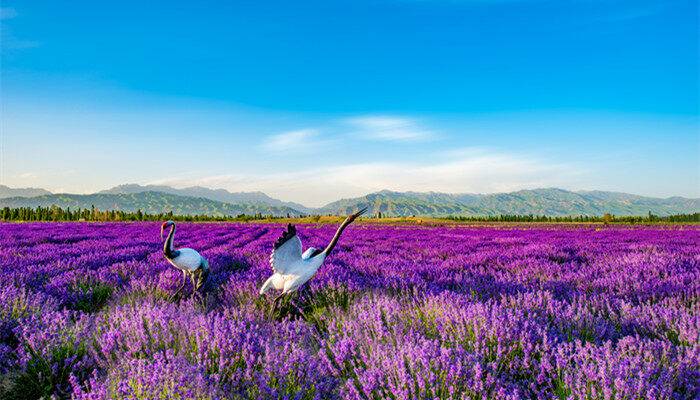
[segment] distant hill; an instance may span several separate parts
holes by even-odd
[[[30,198],[16,197],[0,199],[0,207],[31,207],[56,205],[62,208],[69,207],[74,210],[78,208],[89,209],[93,205],[101,211],[114,210],[121,210],[127,212],[134,212],[138,210],[152,214],[172,212],[181,215],[189,215],[204,214],[216,216],[235,216],[241,214],[255,214],[283,216],[298,216],[303,213],[288,207],[283,207],[243,204],[226,203],[203,198],[181,196],[159,192],[142,192],[130,194],[92,194],[88,195],[58,194],[44,195]]]
[[[36,188],[11,188],[4,185],[0,185],[0,199],[4,198],[13,197],[32,197],[44,195],[48,195],[53,194],[49,191],[44,189]]]
[[[316,210],[317,214],[345,214],[353,212],[365,205],[369,206],[369,214],[375,214],[380,211],[385,216],[424,216],[463,215],[530,214],[556,216],[579,215],[602,215],[608,213],[619,216],[636,215],[645,215],[650,211],[656,215],[664,215],[700,212],[700,199],[690,199],[679,197],[672,197],[665,199],[646,197],[622,193],[597,191],[585,192],[574,192],[553,188],[544,189],[524,190],[509,193],[487,194],[454,194],[431,192],[426,193],[414,192],[399,192],[383,191],[356,198],[339,200]]]
[[[438,216],[461,215],[495,215],[495,211],[481,207],[465,204],[460,196],[438,193],[421,193],[409,192],[403,193],[387,191],[386,190],[357,198],[347,199],[342,199],[315,210],[315,214],[325,215],[329,214],[336,215],[346,215],[354,213],[364,206],[368,206],[367,215],[376,215],[379,211],[385,216]]]
[[[113,210],[135,211],[140,208],[143,212],[156,213],[172,211],[177,214],[235,215],[260,213],[264,215],[294,216],[315,214],[324,215],[346,215],[356,212],[363,206],[369,206],[368,215],[376,215],[379,211],[385,216],[421,216],[425,217],[491,215],[507,214],[563,216],[574,215],[600,216],[609,213],[618,216],[645,215],[650,211],[656,215],[665,215],[700,212],[700,199],[673,197],[662,199],[617,192],[593,191],[570,191],[554,188],[523,190],[507,193],[486,194],[426,192],[396,192],[385,190],[356,198],[342,199],[316,209],[309,208],[297,203],[285,202],[272,198],[261,192],[231,192],[221,189],[210,189],[196,186],[178,190],[168,186],[128,184],[119,186],[90,195],[54,194],[42,189],[13,189],[0,185],[0,206],[49,206],[54,204],[61,207],[88,208],[93,204],[101,210]],[[2,198],[6,192],[13,195]]]
[[[177,189],[164,185],[152,185],[124,184],[97,193],[102,194],[132,194],[149,191],[167,193],[182,196],[195,197],[199,197],[227,203],[282,207],[289,207],[307,214],[311,213],[311,209],[301,204],[290,202],[284,202],[280,200],[272,198],[262,192],[230,192],[224,189],[213,189],[197,186],[188,187],[183,189]]]

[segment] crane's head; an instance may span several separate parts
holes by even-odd
[[[368,207],[364,207],[356,213],[349,215],[346,219],[347,223],[351,223],[352,222],[358,217],[365,213],[367,211]]]
[[[170,220],[161,225],[161,238],[163,238],[163,233],[164,229],[165,229],[170,226],[174,226],[174,222]]]

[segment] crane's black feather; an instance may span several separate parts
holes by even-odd
[[[309,258],[312,258],[322,253],[324,251],[320,249],[314,249],[314,251],[310,254]]]
[[[274,248],[277,249],[280,247],[290,239],[294,237],[296,234],[296,229],[294,225],[290,224],[288,224],[287,229],[287,231],[283,232],[282,236],[274,243]]]
[[[197,280],[197,285],[195,289],[194,290],[196,291],[207,284],[207,283],[211,270],[208,266],[208,262],[204,261],[203,261],[198,270],[199,276]]]

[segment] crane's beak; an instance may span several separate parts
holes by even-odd
[[[161,240],[163,237],[163,233],[165,228],[169,226],[170,226],[169,222],[166,222],[161,225]]]
[[[367,206],[363,208],[356,213],[349,216],[352,222],[353,221],[358,217],[365,213],[367,211],[368,207]]]

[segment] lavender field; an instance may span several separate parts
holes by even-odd
[[[700,226],[453,226],[439,227],[352,225],[345,231],[336,250],[292,302],[287,300],[276,314],[269,313],[274,293],[259,296],[258,289],[271,273],[268,255],[284,227],[280,224],[178,224],[175,246],[197,248],[213,267],[205,298],[190,297],[191,287],[170,301],[183,276],[164,259],[158,223],[36,223],[0,225],[0,399],[58,398],[93,399],[333,399],[686,399],[699,398],[700,386]],[[325,247],[337,226],[301,225],[297,227],[304,246]]]

